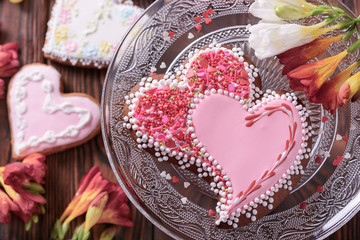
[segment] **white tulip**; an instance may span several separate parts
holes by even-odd
[[[249,28],[250,33],[249,41],[250,45],[255,51],[255,55],[260,59],[262,59],[275,56],[288,50],[296,47],[301,46],[314,40],[324,34],[340,27],[339,25],[335,25],[327,28],[321,28],[328,24],[325,21],[318,24],[311,26],[303,26],[296,24],[288,24],[283,22],[273,23],[266,23],[262,22],[258,24],[254,25]]]
[[[279,21],[285,19],[285,20],[296,19],[302,18],[311,15],[311,11],[317,7],[308,3],[304,0],[255,0],[255,2],[250,6],[249,11],[251,14],[266,21],[274,22],[275,21]]]

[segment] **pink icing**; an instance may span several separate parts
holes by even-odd
[[[269,117],[267,115],[250,127],[245,126],[246,122],[245,117],[253,115],[248,112],[236,101],[230,97],[218,94],[213,94],[200,101],[193,113],[193,122],[197,137],[203,144],[211,156],[213,156],[224,169],[231,182],[235,196],[242,191],[244,192],[254,180],[258,180],[266,170],[270,170],[279,155],[284,152],[287,138],[289,140],[289,125],[293,123],[287,114],[280,111],[275,113]],[[301,147],[302,137],[302,129],[297,127],[295,137],[295,146],[290,152],[284,163],[279,165],[275,170],[275,175],[263,182],[261,188],[249,194],[245,201],[241,202],[236,208],[241,207],[258,197],[275,184],[290,167],[293,163]],[[301,118],[296,107],[285,100],[277,99],[279,100],[273,100],[262,106],[256,113],[262,113],[265,107],[275,107],[285,103],[289,104],[294,114],[294,120],[300,127],[302,123]]]
[[[60,147],[81,141],[88,137],[98,127],[100,118],[100,111],[98,105],[87,97],[79,96],[61,96],[59,91],[60,83],[60,74],[52,67],[44,65],[31,65],[24,68],[16,75],[12,81],[11,89],[9,91],[9,104],[10,108],[9,112],[12,128],[13,148],[15,149],[19,142],[17,138],[19,131],[17,127],[16,106],[18,105],[15,101],[15,96],[16,86],[21,77],[29,75],[34,72],[39,72],[43,74],[47,80],[51,82],[54,88],[51,94],[51,98],[57,105],[66,102],[70,103],[75,107],[85,109],[89,111],[91,115],[90,121],[85,124],[76,136],[72,137],[63,137],[56,139],[54,143],[43,142],[36,146],[28,146],[20,152],[16,153],[17,156],[22,157],[35,152],[42,152],[46,150]],[[27,96],[21,101],[26,104],[27,110],[22,116],[27,125],[24,131],[24,136],[23,141],[27,142],[31,136],[42,137],[47,130],[52,130],[56,133],[63,131],[69,126],[79,124],[79,118],[77,113],[73,113],[67,114],[61,111],[57,111],[51,114],[44,111],[43,106],[46,94],[41,88],[42,81],[36,82],[31,81],[25,85]]]

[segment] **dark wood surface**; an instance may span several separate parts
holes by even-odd
[[[25,0],[21,5],[12,4],[7,0],[0,0],[0,20],[2,24],[0,31],[0,44],[14,41],[20,43],[20,60],[22,65],[38,62],[53,65],[61,74],[65,93],[77,92],[88,93],[100,101],[102,86],[107,70],[97,70],[76,68],[55,63],[45,59],[41,50],[44,43],[46,27],[50,12],[55,0]],[[51,228],[72,198],[78,186],[81,176],[94,165],[99,165],[106,178],[116,181],[108,162],[100,134],[87,143],[78,147],[52,155],[47,157],[48,170],[45,187],[47,191],[45,195],[48,202],[46,206],[46,214],[40,217],[38,224],[34,225],[29,232],[25,232],[23,223],[15,217],[10,225],[0,225],[0,240],[5,239],[19,240],[24,239],[49,239]],[[123,228],[116,239],[169,239],[169,237],[154,226],[132,206],[133,218],[136,226],[132,228]],[[0,100],[0,165],[12,162],[9,125],[7,118],[6,100]],[[343,227],[327,239],[360,239],[360,212]],[[360,14],[360,0],[343,0],[356,14]],[[69,233],[72,233],[77,224],[81,224],[85,219],[78,219],[70,225]],[[149,0],[139,0],[135,3],[142,7],[146,7],[153,1]],[[102,228],[94,227],[92,239],[97,239],[101,232]]]

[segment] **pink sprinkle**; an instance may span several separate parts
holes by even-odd
[[[163,116],[162,118],[162,122],[165,123],[167,123],[169,119],[168,118],[167,116]]]
[[[235,90],[235,86],[233,84],[229,84],[228,86],[228,90],[232,92]]]
[[[205,75],[205,73],[203,72],[199,72],[198,75],[200,77],[204,77]]]
[[[160,141],[166,140],[165,139],[165,135],[163,134],[159,134],[157,139]]]
[[[217,68],[221,71],[225,71],[226,69],[226,67],[222,65],[221,65]]]
[[[195,75],[194,70],[191,68],[190,68],[185,76],[187,79],[190,79],[194,77]]]

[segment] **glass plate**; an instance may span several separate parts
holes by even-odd
[[[360,178],[359,144],[360,134],[360,107],[358,101],[338,110],[337,115],[330,115],[319,105],[309,103],[301,93],[296,93],[311,111],[311,120],[317,136],[314,140],[310,161],[304,175],[297,186],[287,198],[270,214],[246,226],[228,230],[214,227],[214,217],[208,216],[208,210],[215,208],[217,197],[211,192],[208,184],[192,173],[167,163],[160,163],[148,153],[138,149],[126,129],[123,128],[123,116],[124,98],[135,84],[144,77],[149,76],[151,67],[155,67],[158,73],[169,72],[181,64],[185,59],[189,51],[206,46],[215,41],[225,44],[240,46],[260,70],[264,89],[275,88],[289,90],[287,80],[281,74],[281,67],[277,59],[268,59],[261,61],[255,58],[253,52],[249,47],[247,25],[256,23],[257,19],[248,14],[248,8],[252,1],[246,0],[223,0],[211,1],[189,0],[159,0],[152,5],[132,27],[120,45],[109,69],[103,90],[102,103],[102,131],[109,160],[117,179],[132,202],[152,223],[172,237],[182,239],[291,239],[324,238],[345,224],[360,208],[360,196],[359,192]],[[212,22],[207,25],[202,21],[203,29],[199,32],[194,28],[198,23],[193,19],[213,7]],[[349,43],[335,43],[319,58],[325,58],[343,51],[357,38],[353,37]],[[343,60],[338,68],[342,70],[358,58],[358,52]],[[180,178],[180,182],[175,184],[159,175],[163,171]],[[302,25],[318,23],[321,18],[307,18],[300,21]],[[345,7],[336,1],[313,1],[318,4],[322,3]],[[332,165],[338,155],[344,158],[338,168]],[[304,211],[299,205],[304,201],[308,204]],[[168,32],[175,32],[174,38],[168,38]],[[182,185],[185,181],[191,184],[187,189]],[[324,189],[320,194],[316,190],[319,185]],[[181,200],[185,195],[189,201],[184,204]],[[323,162],[314,161],[318,156],[322,158]],[[348,141],[341,140],[341,136],[346,136]]]

